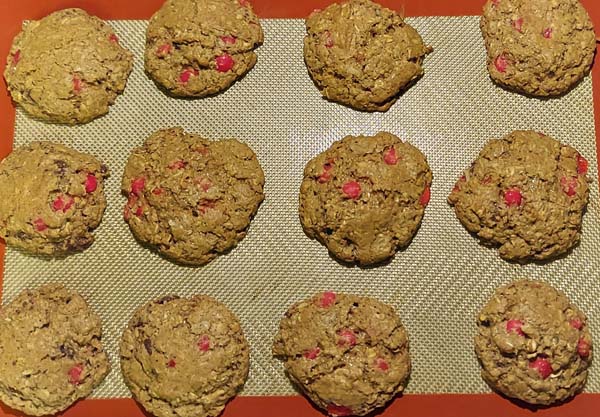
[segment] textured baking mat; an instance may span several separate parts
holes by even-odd
[[[34,121],[17,110],[15,146],[41,139],[57,140],[100,157],[112,170],[107,185],[108,207],[94,245],[83,253],[59,260],[38,259],[9,249],[6,254],[3,302],[12,299],[21,289],[57,280],[81,292],[103,319],[105,345],[114,368],[94,397],[129,397],[119,371],[118,344],[124,326],[136,307],[161,295],[207,293],[225,302],[240,317],[251,346],[251,373],[243,393],[247,395],[274,395],[295,393],[278,361],[271,357],[271,343],[280,318],[291,303],[325,289],[374,296],[397,307],[410,334],[413,370],[408,393],[487,392],[473,349],[476,313],[497,286],[523,276],[547,280],[564,291],[589,315],[595,336],[600,335],[600,230],[597,181],[592,186],[591,203],[585,218],[582,244],[567,257],[545,265],[520,266],[502,261],[495,251],[480,246],[459,223],[445,200],[455,181],[469,165],[488,138],[501,136],[515,129],[538,129],[578,148],[590,161],[590,176],[597,179],[591,79],[587,78],[573,92],[558,100],[540,101],[505,92],[491,84],[485,69],[485,54],[476,17],[409,19],[435,51],[425,61],[426,75],[385,114],[361,113],[323,100],[307,74],[302,57],[304,25],[302,20],[264,20],[265,38],[256,68],[224,94],[204,100],[177,100],[164,96],[143,73],[144,21],[112,21],[122,43],[136,54],[136,62],[126,90],[107,116],[81,127],[54,126]],[[138,246],[121,217],[125,199],[119,192],[120,180],[129,151],[157,129],[177,125],[210,138],[236,137],[248,143],[256,152],[266,174],[266,198],[240,247],[200,269],[177,266]],[[333,260],[319,243],[305,237],[297,217],[298,193],[304,165],[310,158],[347,134],[373,134],[380,130],[387,130],[416,145],[426,154],[434,174],[432,197],[420,230],[408,249],[399,253],[389,265],[371,269],[343,266]],[[586,390],[600,393],[600,361],[595,361]]]

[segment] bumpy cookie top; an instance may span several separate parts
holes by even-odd
[[[347,136],[313,159],[306,166],[300,192],[300,219],[307,235],[320,241],[338,258],[347,262],[356,262],[364,265],[377,263],[392,257],[398,248],[408,245],[418,228],[429,200],[432,175],[424,155],[415,147],[386,132],[380,132],[375,137]]]
[[[161,253],[178,262],[195,265],[206,264],[220,254],[234,247],[245,237],[248,226],[263,199],[264,174],[254,153],[248,146],[233,139],[218,141],[210,141],[193,134],[185,133],[181,127],[157,131],[141,147],[134,149],[127,163],[122,182],[122,192],[129,197],[123,214],[135,236],[142,241],[156,246]]]
[[[51,14],[40,20],[27,23],[14,40],[7,61],[7,65],[4,74],[8,88],[14,101],[22,106],[28,113],[45,121],[70,124],[85,123],[108,112],[108,108],[125,88],[127,78],[132,69],[134,55],[119,45],[118,38],[106,23],[80,9],[65,9]]]
[[[0,163],[0,234],[8,244],[33,253],[54,255],[83,250],[90,246],[94,240],[92,232],[100,223],[106,204],[103,181],[108,175],[108,168],[91,155],[81,153],[60,144],[49,142],[34,142],[29,145],[18,148]]]
[[[273,354],[281,358],[290,377],[311,399],[314,403],[332,415],[364,415],[383,405],[404,389],[410,372],[409,344],[407,333],[393,308],[373,298],[325,292],[293,305],[282,320],[273,345]]]
[[[589,72],[593,60],[595,48],[595,36],[591,19],[578,0],[488,0],[484,7],[480,25],[488,53],[488,69],[492,79],[504,86],[520,92],[540,97],[560,95],[568,90]]]
[[[466,228],[487,243],[500,246],[499,251],[501,257],[509,260],[548,259],[565,253],[579,241],[583,213],[588,201],[589,188],[587,175],[588,163],[575,149],[541,133],[530,131],[515,131],[501,139],[492,139],[486,144],[473,164],[457,182],[448,199],[449,203],[453,205],[457,216]]]
[[[253,13],[250,3],[245,0],[168,0],[151,18],[146,34],[145,69],[155,81],[173,95],[202,97],[220,92],[225,89],[251,69],[255,65],[257,58],[254,51],[263,41],[263,32],[257,16]]]
[[[88,396],[95,387],[101,383],[110,370],[110,365],[101,343],[101,325],[99,317],[91,311],[85,301],[80,295],[57,284],[48,284],[34,290],[25,290],[0,310],[0,400],[9,406],[31,415],[43,415],[54,414],[65,409],[77,400]]]
[[[304,41],[304,54],[309,73],[325,97],[360,110],[371,111],[386,111],[397,99],[398,93],[423,74],[422,62],[424,58],[432,49],[424,45],[420,35],[395,12],[368,0],[351,0],[340,4],[332,4],[323,10],[314,12],[306,19],[307,35]]]
[[[585,315],[560,292],[542,281],[520,280],[499,288],[480,313],[478,319],[478,333],[475,339],[475,346],[482,368],[482,376],[490,386],[506,395],[534,404],[549,404],[567,399],[582,390],[587,378],[587,371],[592,359],[592,341]]]
[[[221,303],[207,296],[198,295],[187,299],[171,296],[164,297],[140,307],[134,314],[123,334],[120,349],[121,367],[125,381],[135,397],[147,411],[158,417],[199,417],[219,415],[227,403],[242,387],[247,377],[249,368],[249,348],[237,318]]]

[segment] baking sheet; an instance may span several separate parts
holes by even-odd
[[[280,318],[291,303],[325,289],[374,296],[397,307],[410,334],[413,370],[407,393],[489,392],[481,378],[472,343],[476,313],[498,285],[522,276],[543,279],[563,290],[588,314],[594,335],[600,334],[599,309],[600,232],[597,182],[592,185],[582,244],[569,256],[545,265],[515,265],[501,260],[495,251],[483,247],[463,229],[445,200],[454,183],[489,138],[502,136],[514,129],[538,129],[576,147],[590,162],[590,178],[597,178],[591,78],[587,78],[574,91],[559,100],[534,100],[496,88],[486,75],[484,50],[476,17],[429,17],[407,19],[436,50],[425,60],[425,76],[386,113],[363,113],[323,100],[308,75],[302,59],[303,20],[262,20],[266,43],[258,50],[259,60],[255,69],[221,96],[200,100],[176,100],[161,93],[143,73],[144,21],[111,21],[122,44],[134,52],[137,60],[127,88],[108,115],[84,126],[68,127],[38,123],[17,110],[15,146],[42,139],[58,141],[98,156],[112,169],[107,185],[108,207],[95,244],[85,252],[59,260],[36,258],[8,248],[5,261],[3,303],[13,298],[21,289],[57,280],[81,292],[103,319],[105,344],[114,369],[93,397],[129,397],[119,371],[118,346],[121,333],[136,306],[165,294],[209,293],[224,302],[239,316],[251,346],[251,373],[242,395],[278,395],[295,393],[279,362],[271,357],[270,346]],[[157,129],[176,125],[213,139],[235,137],[249,144],[257,154],[266,174],[266,198],[240,247],[201,268],[180,267],[137,245],[121,216],[125,198],[120,195],[120,180],[129,151]],[[347,134],[372,134],[385,129],[416,145],[426,154],[434,174],[431,200],[420,230],[408,249],[399,253],[389,265],[368,269],[344,266],[333,260],[319,243],[305,237],[297,216],[298,192],[305,162]],[[600,393],[600,376],[594,362],[586,390]]]

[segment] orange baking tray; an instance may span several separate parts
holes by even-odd
[[[374,414],[381,417],[404,416],[435,417],[586,417],[600,417],[600,394],[582,394],[559,407],[537,408],[515,403],[495,394],[412,394],[399,397],[380,413]],[[40,18],[56,10],[71,7],[79,7],[104,19],[148,19],[162,4],[164,0],[0,0],[0,57],[7,56],[13,38],[19,31],[23,20]],[[228,404],[221,417],[322,417],[322,413],[301,396],[250,396],[238,397]],[[383,5],[401,12],[406,16],[447,16],[480,15],[484,0],[377,0]],[[67,417],[139,417],[148,416],[136,402],[129,398],[81,400],[60,415]],[[332,0],[252,0],[253,7],[260,18],[305,18],[313,9],[326,7]],[[2,79],[3,92],[0,96],[0,158],[4,157],[12,150],[15,116],[15,110]],[[596,27],[600,27],[600,0],[581,0],[589,12]],[[600,101],[600,64],[593,67],[593,95],[595,104]],[[597,151],[600,156],[600,106],[594,108]],[[0,241],[0,298],[2,293],[2,276],[5,246]],[[22,416],[24,415],[0,404],[0,416]],[[115,364],[115,373],[119,364]]]

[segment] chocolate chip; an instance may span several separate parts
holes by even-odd
[[[61,175],[61,176],[65,174],[67,166],[68,166],[66,162],[62,160],[54,160],[55,163],[58,168],[57,172]]]
[[[164,304],[166,303],[180,298],[179,296],[173,295],[168,295],[170,296],[165,296],[161,298],[156,301],[157,304]]]
[[[146,339],[145,339],[143,343],[145,348],[148,353],[148,354],[152,354],[152,343],[150,339],[148,338]]]
[[[73,359],[74,355],[74,353],[73,349],[68,346],[62,345],[60,345],[59,349],[62,354],[66,357],[70,359]]]

